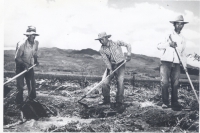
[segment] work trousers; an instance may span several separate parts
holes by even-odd
[[[179,86],[180,70],[180,64],[164,61],[161,61],[160,72],[161,79],[162,95],[162,100],[164,104],[169,104],[169,89],[170,85],[169,85],[171,81],[171,102],[172,104],[178,102],[178,90]]]
[[[24,82],[24,78],[25,78],[28,89],[28,92],[29,98],[33,98],[32,99],[36,98],[35,80],[34,76],[34,72],[33,68],[29,70],[29,71],[22,75],[17,78],[17,86],[18,92],[16,98],[16,102],[17,104],[21,104],[23,101],[23,92]],[[22,65],[16,65],[16,74],[18,74],[25,70],[25,67]]]
[[[124,95],[124,83],[123,85],[124,80],[125,68],[125,64],[123,64],[120,68],[105,81],[102,88],[102,91],[104,99],[110,99],[110,84],[111,80],[115,77],[117,82],[117,86],[116,101],[118,103],[123,103]],[[117,64],[112,64],[112,69],[113,71],[119,66],[124,62],[122,62]]]

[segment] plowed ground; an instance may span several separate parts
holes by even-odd
[[[129,82],[125,82],[124,105],[124,109],[117,111],[114,107],[116,91],[116,87],[115,82],[112,82],[111,87],[111,104],[101,106],[97,104],[102,100],[101,88],[95,90],[79,103],[77,101],[90,89],[97,83],[91,83],[86,87],[77,81],[63,81],[43,79],[36,79],[37,95],[36,100],[40,101],[40,103],[44,104],[55,114],[52,114],[47,108],[48,117],[39,118],[38,120],[31,119],[21,122],[20,117],[20,111],[16,106],[14,101],[15,99],[16,85],[15,80],[7,85],[13,89],[8,94],[4,100],[4,132],[27,132],[31,131],[38,132],[110,132],[124,132],[128,131],[135,132],[179,132],[183,131],[194,132],[199,132],[199,107],[192,90],[179,89],[179,102],[186,108],[181,111],[174,111],[170,108],[166,109],[162,109],[161,106],[160,85],[155,85],[154,87],[146,86],[145,87],[136,85],[133,87]],[[24,99],[27,95],[27,88],[24,86]]]

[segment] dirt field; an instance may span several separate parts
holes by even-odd
[[[125,82],[125,109],[117,112],[114,108],[116,89],[115,82],[112,83],[111,88],[111,105],[101,106],[97,104],[102,100],[101,89],[98,91],[94,91],[79,103],[77,101],[90,89],[98,82],[93,83],[91,80],[89,86],[85,87],[85,83],[81,83],[77,81],[59,81],[55,79],[36,79],[37,95],[36,101],[37,100],[49,107],[49,109],[56,114],[49,113],[47,117],[40,118],[37,120],[31,119],[24,122],[20,122],[20,112],[14,103],[15,94],[13,94],[16,90],[15,80],[7,85],[13,88],[4,101],[4,132],[66,132],[124,132],[128,131],[133,132],[180,132],[184,131],[191,132],[199,132],[199,107],[192,90],[188,90],[185,88],[179,89],[179,102],[186,108],[181,111],[173,111],[171,108],[167,109],[162,109],[161,107],[160,85],[148,86],[142,86],[137,84],[133,87],[129,82]],[[24,97],[25,99],[27,95],[27,89],[25,86]]]

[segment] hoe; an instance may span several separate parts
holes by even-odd
[[[86,98],[87,95],[90,94],[93,90],[97,89],[100,85],[102,85],[114,72],[117,71],[122,65],[126,63],[126,60],[112,72],[110,75],[108,75],[107,77],[104,76],[106,75],[106,71],[105,71],[102,79],[101,82],[98,83],[97,85],[90,89],[82,98],[77,101],[80,102],[82,99]],[[107,69],[106,69],[107,70]],[[104,77],[105,77],[105,78]]]
[[[199,100],[194,88],[193,84],[192,83],[189,75],[187,71],[187,68],[183,65],[181,57],[179,53],[176,48],[174,48],[176,52],[180,62],[181,62],[183,67],[188,79],[193,91],[194,91],[194,93],[198,103],[199,103]],[[172,43],[172,39],[170,35],[169,38]]]

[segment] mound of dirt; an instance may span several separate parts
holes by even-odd
[[[175,132],[173,131],[181,132],[184,130],[190,132],[194,132],[198,131],[199,123],[198,121],[199,117],[199,107],[197,102],[194,98],[193,92],[189,91],[183,89],[179,90],[179,102],[185,107],[189,108],[188,110],[174,111],[170,108],[166,109],[162,109],[159,103],[161,103],[160,86],[154,85],[158,88],[147,87],[149,85],[145,83],[146,87],[133,87],[128,83],[125,84],[124,97],[124,110],[120,113],[115,107],[116,83],[112,81],[111,88],[111,105],[101,106],[97,104],[102,98],[101,89],[93,92],[80,102],[79,104],[78,101],[86,92],[92,88],[92,85],[85,88],[81,87],[79,83],[71,81],[67,82],[67,81],[60,82],[56,80],[37,79],[36,85],[37,87],[37,96],[36,100],[45,105],[51,110],[57,113],[53,114],[49,112],[47,117],[43,117],[36,120],[30,119],[23,123],[20,123],[20,110],[16,106],[14,102],[16,89],[12,89],[7,95],[9,98],[4,99],[4,131],[11,132],[76,132]],[[27,89],[24,90],[24,99],[27,95]],[[15,87],[13,82],[10,86]]]

